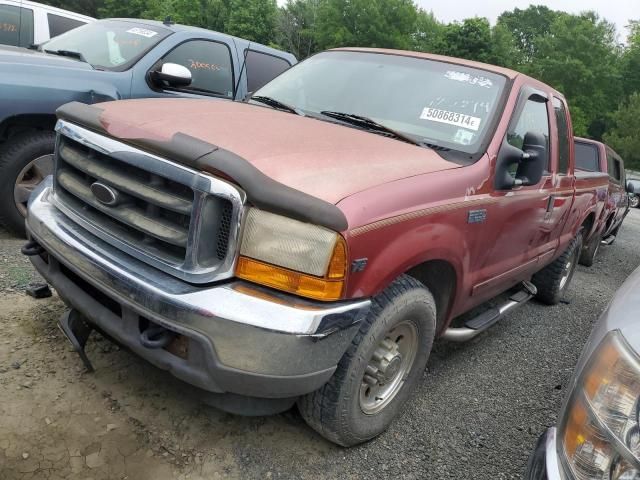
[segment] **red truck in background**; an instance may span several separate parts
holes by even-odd
[[[597,205],[592,207],[594,222],[586,227],[583,234],[584,240],[583,250],[580,259],[580,263],[586,266],[592,266],[601,242],[608,244],[613,243],[625,217],[629,210],[629,198],[627,192],[630,187],[627,186],[623,159],[610,147],[600,142],[584,138],[575,137],[576,178],[579,185],[595,178],[604,178],[606,182],[598,188]]]
[[[355,48],[326,51],[303,61],[254,93],[246,104],[202,100],[162,99],[111,102],[91,106],[74,103],[59,108],[55,176],[31,196],[27,226],[31,239],[23,251],[73,309],[60,320],[63,329],[81,354],[90,329],[97,328],[145,359],[207,392],[207,401],[235,413],[263,414],[285,410],[297,402],[304,419],[323,436],[341,445],[352,445],[371,439],[386,429],[420,381],[436,337],[463,342],[486,330],[510,310],[535,297],[549,304],[557,303],[568,288],[582,248],[583,234],[592,235],[601,211],[607,182],[603,175],[576,175],[571,120],[565,98],[549,86],[514,71],[479,63],[415,52]],[[500,296],[495,305],[472,315],[468,312]]]

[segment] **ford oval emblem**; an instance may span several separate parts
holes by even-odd
[[[117,205],[119,198],[119,193],[112,188],[102,183],[98,182],[94,182],[90,187],[91,191],[96,199],[101,203],[108,206],[113,206]]]

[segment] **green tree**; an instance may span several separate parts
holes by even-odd
[[[323,49],[341,46],[358,46],[407,49],[411,48],[411,35],[414,31],[417,17],[417,10],[412,0],[321,0],[318,11],[317,22],[315,30],[316,41],[319,49]]]
[[[616,112],[612,115],[613,125],[609,132],[605,133],[604,140],[624,158],[626,167],[631,168],[636,170],[640,169],[640,128],[640,93],[637,92],[629,97],[628,101],[622,104]]]
[[[629,95],[635,92],[640,92],[640,21],[632,21],[629,26],[630,33],[627,40],[628,45],[623,54],[621,62],[621,72],[623,88],[625,95]]]
[[[277,42],[281,47],[295,55],[299,59],[305,58],[317,51],[317,46],[314,33],[317,22],[317,16],[320,0],[288,0],[286,5],[280,8],[277,23]]]
[[[558,15],[558,13],[545,6],[536,6],[532,5],[525,9],[516,8],[512,11],[506,11],[499,16],[497,22],[497,26],[504,28],[512,34],[516,47],[522,56],[522,62],[532,62],[536,58],[538,51],[538,43],[540,39],[550,34],[551,30],[551,26]]]
[[[622,99],[622,89],[619,68],[620,51],[616,42],[615,25],[601,19],[593,12],[587,12],[580,15],[571,15],[564,13],[558,13],[550,28],[549,34],[537,40],[537,59],[525,68],[531,75],[553,86],[567,97],[572,110],[582,115],[584,121],[573,126],[576,134],[600,138],[606,127],[609,114]]]
[[[435,18],[433,12],[420,9],[417,14],[414,30],[411,36],[412,43],[411,50],[434,53],[442,53],[444,49],[444,35],[446,26]]]
[[[225,23],[225,33],[233,35],[264,44],[270,44],[274,43],[276,39],[275,30],[278,11],[276,0],[230,0],[228,10],[228,17]]]

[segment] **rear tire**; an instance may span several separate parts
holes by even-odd
[[[373,298],[370,312],[339,363],[337,369],[329,382],[318,390],[302,397],[298,401],[299,412],[310,426],[327,439],[342,446],[351,446],[370,440],[386,430],[394,418],[399,414],[414,388],[422,378],[434,339],[436,323],[436,310],[433,296],[423,284],[410,276],[402,275],[381,293]]]
[[[595,261],[602,239],[600,233],[595,232],[590,242],[582,247],[579,262],[580,264],[587,267],[591,267]]]
[[[538,272],[532,277],[532,283],[537,287],[537,293],[536,298],[544,303],[551,305],[557,304],[561,299],[568,288],[572,279],[580,254],[582,247],[582,235],[578,234],[570,243],[566,249],[558,258]]]
[[[0,150],[0,222],[10,231],[20,236],[25,236],[25,227],[26,205],[29,195],[48,174],[52,173],[53,167],[53,157],[55,142],[55,133],[51,131],[30,131],[15,136],[6,141]]]
[[[640,197],[637,195],[632,195],[629,200],[629,204],[631,208],[638,208],[640,205]]]

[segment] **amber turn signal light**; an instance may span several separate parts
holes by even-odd
[[[324,301],[330,301],[339,300],[342,296],[346,271],[347,254],[344,239],[338,238],[325,277],[317,277],[259,261],[248,257],[240,256],[237,263],[236,272],[236,277],[308,298]]]

